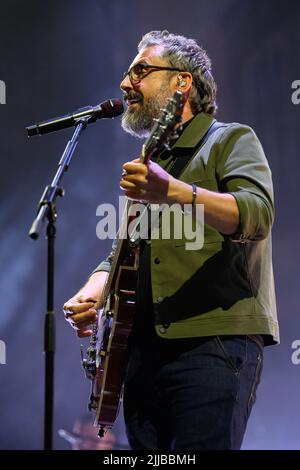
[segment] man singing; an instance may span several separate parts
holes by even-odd
[[[236,123],[224,124],[215,122],[216,104],[216,86],[211,69],[211,62],[205,51],[193,40],[164,31],[152,31],[144,36],[138,46],[138,52],[120,85],[128,107],[122,118],[122,129],[139,138],[147,138],[156,117],[177,89],[188,97],[183,110],[181,131],[169,150],[163,151],[146,166],[137,159],[124,164],[120,185],[126,196],[134,200],[152,203],[204,205],[204,243],[201,249],[186,250],[186,239],[149,239],[142,243],[136,290],[136,305],[134,323],[128,344],[128,359],[124,387],[124,414],[129,443],[133,449],[163,450],[240,449],[262,371],[263,347],[279,342],[272,266],[270,233],[274,217],[273,194],[271,173],[260,143],[252,128]],[[113,250],[109,257],[96,268],[83,288],[64,304],[65,316],[80,337],[91,335],[91,325],[97,318],[97,309],[101,303],[103,289],[114,254]],[[186,163],[179,175],[174,176],[174,170],[182,158]]]

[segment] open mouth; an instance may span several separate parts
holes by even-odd
[[[129,107],[133,105],[141,102],[143,100],[139,99],[130,99],[126,100],[126,102]]]

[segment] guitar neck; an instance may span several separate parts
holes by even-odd
[[[169,140],[176,127],[180,122],[184,104],[187,98],[181,92],[176,91],[173,97],[168,100],[168,104],[166,109],[162,109],[159,118],[154,120],[154,124],[149,136],[143,145],[140,158],[141,163],[148,165],[149,161],[155,152],[156,152],[164,146],[168,146]],[[127,199],[119,232],[117,237],[117,241],[111,267],[104,291],[104,301],[106,301],[112,289],[113,283],[116,275],[116,271],[119,265],[119,261],[124,245],[128,238],[128,216],[130,212],[130,208],[133,202]]]

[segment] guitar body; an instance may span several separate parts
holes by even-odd
[[[128,240],[123,240],[120,256],[120,264],[111,283],[115,287],[108,295],[108,297],[99,316],[98,335],[96,347],[96,366],[95,375],[92,381],[92,387],[89,408],[96,411],[95,423],[93,424],[100,426],[100,431],[112,427],[117,417],[122,397],[123,375],[126,363],[126,355],[127,341],[132,327],[135,303],[135,291],[137,279],[137,275],[139,252],[139,247],[133,248],[129,246]]]
[[[127,201],[127,205],[120,232],[115,248],[109,276],[105,287],[103,309],[99,315],[98,324],[93,324],[93,333],[87,353],[87,358],[82,358],[82,362],[87,378],[92,381],[89,409],[95,411],[95,426],[99,426],[99,437],[103,436],[106,430],[112,427],[117,417],[122,397],[123,383],[126,361],[127,342],[132,326],[135,307],[135,294],[139,256],[139,245],[131,235],[134,231],[128,236],[128,223],[137,220],[136,228],[140,219],[130,215],[131,201]],[[153,154],[164,146],[168,145],[170,138],[174,137],[174,127],[180,122],[184,103],[183,95],[177,91],[174,96],[168,100],[168,108],[161,110],[160,118],[155,121],[151,134],[143,146],[141,162],[147,164]]]

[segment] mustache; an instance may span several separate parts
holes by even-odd
[[[143,95],[141,93],[134,91],[129,91],[124,93],[123,98],[124,101],[131,100],[143,100]]]

